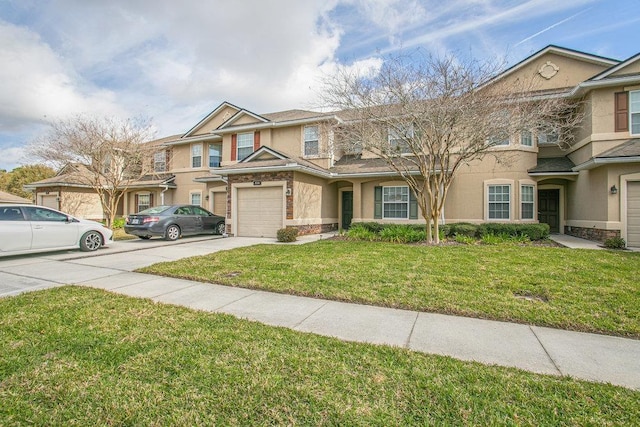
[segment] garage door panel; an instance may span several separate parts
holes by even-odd
[[[627,245],[633,247],[640,247],[640,181],[627,182]]]
[[[256,237],[275,237],[278,229],[283,228],[283,192],[282,187],[264,187],[260,188],[239,188],[237,191],[237,236]]]

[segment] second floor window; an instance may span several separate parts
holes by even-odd
[[[630,91],[629,94],[629,106],[631,129],[631,135],[640,135],[640,91]]]
[[[556,131],[550,130],[541,130],[538,132],[537,139],[538,145],[543,145],[547,144],[548,145],[557,144],[558,142],[558,135]]]
[[[198,168],[202,167],[202,144],[193,144],[192,147],[191,160],[192,168]]]
[[[533,140],[532,135],[530,131],[525,130],[521,132],[520,137],[520,141],[521,145],[531,147],[533,146]]]
[[[245,158],[250,155],[253,151],[254,143],[254,134],[252,133],[237,134],[237,159],[241,160]]]
[[[154,154],[154,171],[157,172],[164,172],[167,170],[166,163],[166,153],[163,151]]]
[[[213,143],[209,145],[209,168],[216,168],[221,166],[222,150],[222,143]]]
[[[413,125],[403,125],[395,127],[388,127],[388,139],[389,147],[392,152],[405,153],[410,153],[411,151],[409,144],[410,139],[414,137],[414,129]]]
[[[490,146],[506,146],[510,145],[510,138],[508,134],[504,133],[498,133],[494,135],[492,135],[488,138],[487,143]]]
[[[304,129],[304,156],[314,156],[319,154],[319,147],[318,126],[306,126]]]

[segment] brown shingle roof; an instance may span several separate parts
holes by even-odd
[[[552,158],[539,158],[536,166],[528,171],[530,173],[552,173],[573,172],[572,169],[575,165],[569,158],[565,157],[554,157]]]
[[[640,156],[640,137],[635,139],[631,139],[618,146],[608,150],[594,157],[603,158],[626,157],[633,157]]]

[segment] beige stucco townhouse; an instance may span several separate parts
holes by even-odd
[[[164,180],[128,191],[123,207],[125,214],[159,203],[195,203],[227,217],[227,233],[239,236],[274,236],[280,227],[297,227],[301,233],[319,233],[348,227],[352,221],[373,221],[406,224],[421,222],[421,216],[407,186],[383,161],[363,152],[345,152],[338,149],[331,128],[341,118],[341,114],[296,110],[260,115],[225,101],[183,135],[165,138],[156,158]],[[494,151],[497,156],[510,156],[511,162],[500,162],[488,156],[459,170],[449,191],[443,214],[444,223],[473,222],[549,223],[552,232],[570,234],[598,241],[614,236],[622,236],[630,246],[640,247],[640,54],[621,61],[549,45],[495,77],[489,84],[501,84],[519,78],[534,79],[543,96],[577,97],[584,100],[586,119],[576,131],[575,143],[569,148],[560,149],[554,139],[556,135],[531,132],[513,135]]]

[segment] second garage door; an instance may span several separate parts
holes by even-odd
[[[260,188],[239,188],[237,191],[237,235],[248,237],[276,237],[277,230],[283,227],[283,192],[282,187],[264,187]]]
[[[640,181],[630,182],[627,185],[627,245],[633,247],[640,247]]]

